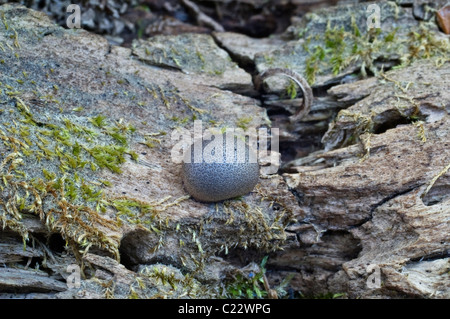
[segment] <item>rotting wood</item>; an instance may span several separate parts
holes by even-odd
[[[37,219],[15,220],[8,225],[46,238],[52,234],[45,226],[48,210],[53,212],[47,219],[56,231],[66,230],[54,258],[45,270],[67,278],[67,264],[80,263],[84,272],[81,289],[60,291],[65,283],[33,270],[15,270],[12,258],[0,272],[13,271],[4,280],[3,291],[19,287],[24,293],[49,292],[50,297],[90,298],[183,297],[215,296],[224,279],[267,255],[271,272],[266,274],[270,289],[290,275],[294,275],[288,287],[303,294],[344,293],[350,297],[414,297],[447,298],[445,275],[448,271],[448,188],[449,138],[448,61],[418,62],[409,67],[350,84],[339,78],[326,83],[339,83],[312,106],[313,113],[296,127],[284,130],[291,143],[299,138],[298,130],[308,131],[316,139],[326,132],[329,118],[343,108],[323,140],[329,147],[289,165],[290,174],[265,176],[253,192],[239,200],[207,205],[186,198],[177,165],[170,161],[170,151],[174,144],[170,137],[172,129],[191,128],[193,119],[201,119],[217,128],[235,125],[240,117],[248,120],[249,127],[269,125],[268,117],[256,99],[232,93],[227,88],[251,85],[250,76],[232,63],[227,63],[224,74],[206,74],[200,69],[182,73],[142,62],[148,42],[129,49],[111,46],[101,37],[82,31],[69,31],[57,28],[42,14],[19,7],[4,5],[0,9],[17,32],[7,33],[0,23],[0,35],[8,68],[1,63],[2,108],[17,115],[16,123],[35,121],[37,128],[22,127],[22,132],[2,123],[2,141],[26,153],[28,149],[16,141],[41,128],[39,146],[30,139],[30,145],[43,154],[41,161],[22,167],[18,158],[6,161],[3,171],[1,201],[9,203],[7,216],[34,215]],[[95,220],[97,240],[113,239],[102,250],[83,236],[70,236],[72,228],[59,228],[50,219],[59,216],[54,204],[66,204],[71,195],[70,178],[77,179],[74,174],[59,181],[66,181],[65,201],[53,202],[53,192],[39,198],[21,183],[15,194],[7,188],[14,179],[32,174],[52,181],[57,170],[39,165],[51,157],[49,132],[68,143],[55,127],[59,125],[85,137],[92,131],[107,141],[121,141],[129,146],[118,174],[106,169],[89,172],[83,189],[93,211],[100,211],[104,218]],[[380,268],[384,284],[378,290],[367,287],[368,264]],[[14,246],[4,246],[21,258],[20,265],[27,262],[30,239],[24,254],[18,254],[24,243],[19,239]],[[20,69],[26,59],[33,71],[33,79],[15,78],[24,71],[31,76],[32,71]],[[212,39],[202,35],[190,43],[205,43],[214,48]],[[176,58],[182,45],[162,47]],[[19,206],[30,208],[26,212],[10,208],[14,198]],[[195,53],[188,56],[199,63],[208,56]],[[158,133],[158,143],[150,143],[145,137]],[[44,268],[44,255],[35,255],[37,263]],[[415,24],[407,15],[411,9],[402,10],[402,17]],[[81,152],[75,144],[64,153]],[[44,208],[38,215],[34,210],[41,201]],[[35,275],[35,280],[26,285],[22,280]],[[226,51],[212,50],[227,60]],[[100,227],[106,220],[115,228]],[[27,192],[33,203],[23,202]],[[313,114],[322,116],[318,125]],[[120,263],[110,252],[118,252]],[[241,75],[232,82],[232,73]],[[44,33],[50,29],[54,31],[50,37]],[[125,140],[118,132],[127,131]],[[394,119],[388,113],[398,110]],[[160,42],[151,49],[161,49]],[[44,223],[36,222],[40,214]],[[94,188],[103,190],[101,197]],[[180,288],[174,293],[172,284]],[[68,220],[76,215],[65,214]]]

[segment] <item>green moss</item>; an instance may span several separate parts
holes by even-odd
[[[105,124],[106,117],[101,115],[97,115],[97,116],[90,119],[90,122],[97,127],[102,128],[106,125]]]
[[[282,298],[288,294],[285,289],[294,275],[287,276],[278,286],[273,289],[269,288],[267,282],[267,278],[265,278],[267,260],[269,256],[265,256],[260,263],[258,271],[238,272],[231,279],[225,280],[224,286],[221,295],[226,298],[241,299],[239,298],[250,299],[260,299],[267,298],[271,294],[276,294],[276,298]],[[270,293],[267,289],[271,290]]]
[[[236,275],[234,280],[230,282],[225,285],[225,292],[227,298],[245,298],[252,299],[256,298],[260,299],[267,296],[268,292],[264,290],[264,281],[263,277],[265,273],[265,265],[267,261],[268,255],[262,261],[260,267],[260,271],[255,273],[251,272],[248,274],[239,273]]]
[[[131,299],[138,299],[149,298],[149,294],[153,298],[213,298],[218,297],[210,287],[201,283],[189,274],[183,274],[173,267],[157,264],[156,265],[144,267],[137,274],[135,278],[135,282],[131,283],[128,297]],[[157,291],[154,291],[157,286]]]
[[[297,86],[294,81],[290,80],[288,86],[286,88],[286,92],[287,96],[291,99],[295,99],[297,96]]]
[[[391,56],[399,55],[401,63],[396,68],[406,66],[416,59],[427,59],[431,58],[442,59],[447,58],[450,52],[450,44],[445,40],[438,40],[432,31],[422,25],[408,32],[399,33],[399,27],[383,35],[380,29],[373,28],[364,33],[360,31],[353,18],[350,30],[334,27],[329,22],[323,36],[319,36],[318,41],[311,41],[310,37],[303,45],[303,49],[310,54],[305,61],[305,77],[311,85],[315,83],[317,75],[330,73],[337,75],[350,66],[359,65],[361,75],[366,76],[368,70],[377,76],[378,72],[374,62],[381,57],[387,59]]]
[[[239,118],[236,122],[236,126],[244,130],[245,132],[248,128],[248,125],[252,122],[252,118],[250,117],[242,117],[244,118]]]
[[[110,198],[105,197],[102,189],[96,173],[98,169],[107,169],[115,173],[120,173],[122,164],[126,161],[125,155],[130,154],[133,159],[137,159],[137,154],[127,148],[135,130],[133,126],[110,122],[102,115],[87,119],[73,115],[69,118],[58,115],[54,115],[44,121],[42,116],[37,116],[21,98],[2,93],[1,99],[5,99],[5,113],[0,120],[0,146],[2,161],[0,168],[0,176],[3,183],[2,190],[8,190],[11,196],[3,196],[0,200],[0,212],[2,225],[20,233],[26,241],[29,232],[21,223],[22,212],[37,213],[50,229],[60,232],[71,245],[77,244],[87,250],[94,245],[109,251],[118,258],[119,238],[113,234],[119,229],[117,223],[101,215],[108,207],[114,207]]]

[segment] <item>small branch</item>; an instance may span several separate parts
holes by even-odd
[[[305,79],[297,73],[293,71],[288,69],[276,68],[272,68],[266,70],[257,77],[255,84],[257,90],[261,89],[263,81],[268,78],[274,76],[278,75],[282,75],[287,77],[294,81],[301,89],[303,93],[303,103],[301,107],[297,111],[290,119],[292,122],[296,121],[300,119],[309,113],[313,99],[313,93],[311,88]]]
[[[430,183],[423,194],[422,193],[422,198],[426,196],[437,180],[439,178],[445,174],[450,170],[450,164],[449,164],[441,170],[430,182]]]
[[[271,299],[278,299],[278,295],[276,291],[276,290],[270,288],[270,286],[267,278],[264,272],[263,275],[263,280],[264,286],[268,294],[268,298]]]
[[[223,32],[225,31],[222,25],[221,25],[213,19],[201,11],[199,7],[194,3],[189,0],[181,0],[181,1],[195,16],[196,20],[200,25],[204,25],[211,28],[215,31],[219,32]]]

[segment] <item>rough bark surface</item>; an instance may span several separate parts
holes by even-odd
[[[0,296],[16,298],[168,298],[234,296],[226,288],[251,272],[260,272],[260,261],[267,255],[266,274],[269,286],[281,297],[285,291],[311,296],[340,292],[351,298],[449,298],[450,162],[450,61],[440,56],[450,40],[432,26],[431,31],[439,39],[437,59],[410,61],[409,65],[364,79],[352,73],[361,68],[362,59],[335,72],[323,67],[314,84],[316,96],[310,114],[295,124],[287,120],[299,99],[278,98],[281,82],[267,82],[268,93],[260,98],[253,88],[251,75],[239,66],[254,66],[258,71],[292,62],[293,69],[304,75],[308,55],[301,39],[256,40],[233,34],[159,36],[147,41],[136,41],[131,49],[113,46],[100,36],[80,30],[65,30],[51,23],[46,16],[21,6],[1,5],[0,10],[0,96],[1,116],[0,171],[1,175],[0,212]],[[171,140],[173,130],[192,129],[194,119],[203,120],[204,128],[280,126],[282,147],[296,144],[296,155],[286,156],[281,174],[263,175],[254,191],[241,198],[208,205],[191,199],[183,188],[179,165],[171,160],[171,152],[178,140]],[[327,16],[340,16],[346,28],[352,29],[348,7],[322,11],[319,20],[309,15],[289,30],[297,34],[301,26],[308,25],[307,34],[324,33]],[[389,15],[382,23],[400,22],[401,29],[418,25],[419,10],[391,2],[385,7]],[[107,165],[94,155],[95,147],[123,146],[123,161]],[[79,265],[83,273],[80,287],[69,289],[67,265]],[[388,51],[371,58],[398,59]],[[286,287],[282,287],[284,279],[291,278]],[[275,114],[270,122],[267,112]]]

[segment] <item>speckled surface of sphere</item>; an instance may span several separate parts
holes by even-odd
[[[197,200],[205,202],[215,202],[240,196],[245,195],[252,191],[258,182],[259,178],[259,167],[254,150],[247,144],[243,147],[237,147],[235,138],[234,148],[228,147],[234,150],[231,161],[229,153],[227,162],[227,143],[226,134],[222,134],[223,148],[217,154],[215,148],[211,149],[211,145],[207,146],[215,139],[197,141],[201,147],[202,152],[200,161],[195,162],[194,149],[193,145],[190,152],[186,153],[182,167],[183,180],[184,186],[190,195]],[[254,155],[253,160],[250,154]]]

